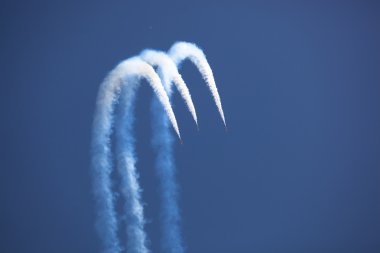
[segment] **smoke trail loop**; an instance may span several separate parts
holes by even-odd
[[[99,234],[103,241],[104,252],[109,253],[116,253],[121,251],[120,243],[117,237],[117,221],[114,206],[114,196],[112,192],[112,185],[110,177],[112,170],[110,140],[114,118],[113,113],[114,109],[114,105],[118,99],[120,91],[122,86],[128,87],[127,92],[128,97],[127,101],[132,102],[135,95],[135,91],[138,83],[129,81],[126,77],[146,78],[156,94],[176,132],[180,138],[179,131],[175,117],[167,95],[161,82],[159,77],[151,66],[137,57],[133,57],[120,63],[110,73],[103,82],[100,87],[96,104],[96,109],[93,128],[92,149],[93,154],[92,163],[94,178],[94,193],[98,210],[97,217],[97,229]],[[119,134],[120,138],[125,137],[124,141],[120,149],[120,153],[118,157],[125,157],[120,161],[122,175],[125,194],[132,206],[126,211],[130,211],[130,215],[136,217],[135,231],[128,230],[129,235],[134,233],[135,238],[133,242],[136,244],[133,252],[139,253],[144,252],[146,247],[142,207],[139,197],[139,188],[137,180],[137,176],[133,169],[135,156],[133,152],[133,140],[127,139],[133,135],[128,133],[125,135]],[[128,104],[126,111],[129,112]],[[131,125],[133,121],[127,123]]]
[[[211,92],[225,127],[227,128],[224,113],[222,107],[221,101],[215,81],[212,70],[209,64],[203,51],[194,44],[186,42],[176,42],[170,49],[168,53],[170,57],[175,63],[178,67],[184,60],[189,59],[198,69],[209,88]]]
[[[173,82],[183,99],[184,99],[185,103],[189,110],[195,122],[198,126],[196,111],[189,91],[186,84],[179,73],[177,67],[172,60],[166,53],[159,51],[148,49],[141,51],[140,57],[145,61],[151,65],[158,67],[157,71],[161,79],[167,93],[170,98],[172,91],[172,84]]]
[[[156,168],[157,174],[160,179],[161,191],[161,215],[163,236],[161,244],[163,252],[168,253],[184,253],[184,248],[180,230],[180,225],[181,219],[178,204],[178,186],[176,180],[176,170],[174,162],[172,137],[168,127],[168,121],[161,108],[159,108],[157,100],[153,98],[152,106],[153,128],[153,147],[157,150]],[[168,54],[177,67],[186,59],[190,59],[200,72],[203,78],[211,91],[213,97],[225,126],[225,120],[219,95],[215,82],[212,71],[207,61],[205,56],[201,50],[193,44],[184,42],[178,42],[173,45]],[[179,86],[183,81],[178,71],[174,77],[168,80],[165,75],[166,65],[159,67],[158,71],[170,98],[171,92],[171,80]],[[181,85],[185,87],[187,92],[187,86]]]
[[[115,67],[104,80],[99,89],[93,126],[92,151],[92,162],[94,181],[94,193],[98,210],[97,215],[97,230],[103,241],[104,253],[118,253],[122,251],[117,234],[117,222],[114,201],[115,196],[112,191],[111,174],[112,170],[111,147],[111,138],[114,122],[114,106],[120,100],[121,111],[116,124],[116,148],[117,166],[121,179],[121,192],[126,199],[125,208],[127,221],[126,228],[128,240],[127,249],[129,253],[148,253],[147,238],[144,228],[145,223],[140,186],[138,180],[139,175],[136,169],[135,139],[133,130],[135,97],[141,79],[146,79],[157,96],[153,98],[152,108],[153,120],[153,139],[152,143],[157,152],[156,172],[160,180],[162,207],[161,216],[163,233],[162,238],[162,248],[164,253],[181,253],[185,252],[180,231],[180,223],[181,219],[178,204],[178,186],[176,180],[176,172],[173,153],[173,137],[169,129],[171,124],[177,135],[181,139],[176,119],[170,103],[170,97],[172,93],[172,83],[176,86],[198,127],[197,117],[190,93],[177,68],[185,59],[189,59],[197,67],[210,90],[224,124],[226,126],[220,98],[211,69],[202,51],[193,44],[184,42],[176,42],[169,51],[169,56],[162,52],[151,50],[144,50],[139,57],[133,57],[122,62]],[[157,75],[152,66],[157,67]]]

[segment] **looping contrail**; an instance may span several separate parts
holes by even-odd
[[[177,89],[184,100],[196,124],[198,124],[197,119],[196,111],[189,91],[186,84],[179,73],[177,67],[173,61],[166,53],[159,51],[148,49],[146,49],[141,52],[140,57],[145,61],[151,65],[155,67],[156,65],[158,68],[158,73],[160,77],[169,98],[172,92],[171,85],[173,82]]]
[[[114,197],[111,179],[112,166],[111,149],[111,138],[114,122],[114,108],[120,97],[120,114],[115,122],[115,127],[117,167],[121,178],[121,193],[125,199],[126,229],[128,242],[126,250],[130,253],[148,253],[147,238],[144,227],[145,223],[141,194],[136,167],[135,140],[133,131],[135,95],[141,79],[146,79],[157,96],[152,102],[153,126],[153,145],[157,152],[156,171],[160,181],[162,209],[160,217],[162,221],[162,248],[165,253],[184,253],[184,247],[180,232],[180,214],[178,206],[178,187],[175,176],[176,172],[173,153],[173,138],[169,128],[171,124],[177,135],[181,139],[176,119],[170,103],[170,97],[172,93],[172,84],[176,86],[197,125],[197,117],[190,93],[184,81],[178,71],[177,67],[184,59],[189,59],[195,64],[211,91],[224,124],[225,120],[219,96],[211,69],[202,51],[192,43],[178,42],[173,45],[168,55],[162,52],[153,50],[145,50],[138,56],[127,59],[116,66],[108,75],[100,87],[96,103],[96,108],[93,126],[92,147],[92,160],[94,187],[97,209],[97,230],[103,242],[103,253],[118,253],[122,251],[118,236],[117,216],[114,205]],[[157,75],[153,67],[157,67]]]
[[[114,206],[114,196],[112,192],[112,185],[110,177],[112,169],[111,158],[110,138],[112,131],[114,106],[123,85],[127,86],[128,97],[133,99],[135,95],[136,86],[139,82],[128,82],[128,77],[144,78],[148,81],[164,108],[176,132],[179,137],[179,131],[175,117],[167,95],[161,82],[159,77],[151,66],[137,57],[133,57],[118,64],[115,69],[111,71],[100,87],[96,104],[96,109],[93,130],[93,137],[92,146],[93,158],[92,162],[94,177],[94,193],[98,210],[97,228],[104,244],[104,252],[111,253],[120,252],[120,244],[117,235],[117,221]],[[138,198],[138,194],[133,194],[133,191],[140,192],[138,183],[135,179],[134,173],[131,169],[131,160],[134,156],[124,155],[126,170],[120,169],[121,172],[127,173],[131,181],[126,184],[127,190],[132,192],[131,194],[137,198],[127,200],[132,202],[132,208],[131,212],[136,216],[143,215],[141,206]],[[127,143],[123,149],[129,148],[134,145]],[[146,243],[141,238],[142,243]],[[146,247],[140,245],[139,248]],[[135,251],[139,253],[145,251]],[[126,108],[126,112],[130,111]],[[144,220],[140,218],[136,220]]]
[[[156,170],[160,181],[161,195],[161,203],[162,236],[161,245],[163,252],[170,253],[182,253],[185,251],[180,231],[180,225],[181,219],[178,204],[178,185],[176,179],[176,170],[173,153],[173,139],[170,132],[167,118],[158,103],[157,99],[153,98],[152,107],[153,129],[153,146],[157,152],[156,165]],[[212,71],[203,52],[194,44],[183,42],[177,42],[171,48],[168,53],[171,63],[164,65],[165,69],[158,69],[158,72],[168,93],[169,99],[172,93],[171,90],[172,81],[166,75],[162,75],[162,71],[168,72],[165,67],[169,66],[178,72],[177,68],[184,60],[189,59],[196,65],[206,83],[209,87],[211,91],[224,124],[225,121],[220,99],[216,86]],[[174,67],[171,65],[174,61]]]
[[[211,92],[221,117],[226,128],[226,123],[224,113],[222,108],[221,101],[215,81],[212,70],[207,60],[205,55],[202,50],[192,43],[184,42],[176,42],[170,49],[168,53],[170,57],[176,64],[178,67],[184,60],[188,59],[197,67],[209,88]]]

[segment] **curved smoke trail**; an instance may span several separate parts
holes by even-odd
[[[179,73],[177,67],[173,61],[166,53],[159,51],[148,49],[141,51],[140,57],[145,61],[151,65],[155,67],[156,65],[158,68],[158,73],[168,95],[172,93],[171,84],[173,82],[177,89],[184,100],[196,124],[198,124],[197,119],[196,111],[189,91],[186,84]]]
[[[110,176],[112,170],[111,157],[110,137],[112,132],[114,105],[123,86],[128,87],[125,90],[129,102],[125,104],[127,106],[126,113],[130,113],[133,109],[133,100],[138,82],[131,82],[127,77],[143,78],[147,80],[156,94],[175,130],[180,138],[179,131],[176,120],[167,95],[163,87],[159,77],[151,66],[137,57],[133,57],[120,63],[115,69],[111,71],[100,87],[96,104],[96,109],[93,128],[92,149],[93,154],[92,159],[92,163],[94,178],[94,193],[98,210],[97,217],[97,229],[99,234],[103,241],[104,252],[109,253],[121,252],[120,244],[117,237],[117,221],[114,206],[114,198]],[[129,121],[124,123],[127,128],[125,136],[120,132],[118,135],[124,138],[119,150],[130,150],[125,153],[119,153],[118,157],[120,160],[119,166],[120,171],[123,175],[123,191],[128,198],[129,205],[127,210],[128,216],[135,217],[136,224],[133,224],[138,228],[132,231],[142,231],[128,236],[134,239],[134,247],[130,252],[146,252],[145,239],[145,232],[141,229],[144,225],[144,221],[140,197],[140,189],[136,177],[136,173],[134,169],[135,156],[133,150],[133,140],[132,135],[129,135],[133,121],[133,115],[128,116]],[[132,233],[130,229],[126,233]]]
[[[179,209],[177,203],[177,184],[175,178],[174,161],[172,144],[173,138],[168,128],[168,122],[167,118],[159,104],[157,99],[153,98],[152,106],[153,138],[152,142],[153,146],[157,151],[156,172],[159,178],[161,191],[161,204],[162,210],[161,215],[162,227],[163,231],[162,236],[162,244],[163,252],[169,253],[173,252],[180,253],[184,251],[183,249],[179,226],[180,218]],[[177,67],[170,57],[166,54],[162,52],[153,50],[144,50],[140,55],[142,59],[146,60],[150,64],[158,67],[157,70],[169,98],[172,93],[172,83],[176,86],[180,94],[183,98],[197,125],[197,118],[195,109],[191,97],[190,93],[186,85],[178,71]]]
[[[144,78],[148,81],[157,96],[152,102],[153,124],[153,145],[157,151],[156,172],[160,179],[162,206],[161,216],[163,233],[162,246],[165,253],[183,253],[184,249],[180,231],[180,215],[178,205],[178,187],[175,176],[175,169],[173,153],[173,137],[169,130],[170,122],[180,139],[179,129],[169,99],[172,92],[171,85],[175,84],[197,124],[196,112],[188,89],[177,68],[183,60],[190,59],[197,67],[210,89],[224,123],[226,125],[220,99],[211,69],[202,51],[193,44],[182,42],[178,42],[173,45],[169,52],[170,57],[161,52],[152,50],[144,50],[139,57],[134,57],[122,62],[112,70],[100,87],[96,105],[96,110],[93,129],[92,151],[93,155],[92,162],[94,178],[94,193],[98,210],[97,217],[97,228],[104,245],[104,253],[117,253],[122,251],[117,235],[117,222],[110,176],[112,172],[110,139],[112,132],[114,117],[114,107],[121,93],[121,114],[116,124],[116,149],[118,165],[118,170],[121,176],[121,192],[126,199],[125,204],[127,221],[128,253],[147,253],[147,239],[144,229],[145,222],[141,200],[141,191],[138,181],[138,174],[136,170],[135,140],[133,132],[135,95],[140,79]],[[157,75],[151,65],[157,66]]]
[[[161,200],[162,238],[161,242],[163,252],[170,253],[183,253],[184,249],[183,242],[180,231],[180,225],[181,219],[178,204],[178,186],[176,180],[176,172],[173,151],[173,138],[169,129],[169,122],[164,112],[158,102],[154,97],[152,103],[153,131],[153,139],[152,144],[157,153],[156,166],[157,174],[160,180],[161,194]],[[184,60],[189,59],[195,64],[211,91],[224,124],[226,126],[220,98],[216,86],[212,71],[203,52],[195,45],[187,42],[178,42],[173,45],[168,54],[172,60],[176,65],[176,69]],[[171,89],[172,81],[167,74],[166,66],[158,67],[158,72],[169,97],[171,97],[172,91]]]
[[[221,101],[216,85],[212,70],[207,60],[205,55],[202,50],[192,43],[184,42],[176,42],[170,49],[168,53],[170,57],[176,64],[178,67],[184,60],[188,59],[197,67],[209,88],[211,92],[221,117],[226,128],[226,123],[223,110],[222,108]]]

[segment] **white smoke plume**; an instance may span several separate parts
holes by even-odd
[[[185,249],[180,231],[181,216],[178,206],[178,185],[176,179],[176,171],[173,152],[173,136],[170,131],[170,123],[181,140],[177,123],[169,99],[172,93],[172,84],[176,86],[197,125],[198,125],[196,112],[188,89],[177,68],[187,58],[195,64],[212,93],[214,99],[225,126],[226,124],[219,95],[216,86],[212,71],[203,52],[193,44],[185,42],[177,42],[170,49],[168,55],[162,52],[153,50],[144,50],[139,57],[133,57],[122,62],[111,71],[100,87],[96,104],[96,109],[93,129],[92,150],[93,154],[92,161],[94,181],[94,193],[98,210],[97,215],[97,229],[103,241],[104,253],[119,253],[123,250],[118,239],[117,223],[111,179],[112,166],[111,149],[111,138],[114,121],[114,106],[119,100],[120,112],[115,123],[116,133],[116,153],[118,170],[121,177],[121,192],[125,199],[125,212],[128,242],[127,247],[127,253],[148,253],[147,238],[144,228],[145,222],[141,194],[136,167],[135,141],[133,129],[134,121],[134,109],[135,95],[141,79],[146,79],[153,89],[157,96],[153,98],[152,106],[153,128],[153,138],[152,143],[157,153],[156,172],[160,180],[161,202],[162,239],[161,244],[164,253],[183,253]],[[157,67],[157,75],[152,67]]]
[[[154,67],[158,67],[157,71],[168,95],[170,97],[172,90],[172,84],[173,82],[185,102],[196,124],[198,125],[196,111],[189,91],[186,84],[179,73],[177,67],[173,61],[166,53],[159,51],[148,49],[141,52],[140,57],[145,61]]]
[[[104,253],[116,253],[121,251],[120,243],[117,237],[117,221],[114,206],[114,196],[112,192],[112,185],[110,177],[112,171],[110,139],[114,117],[114,106],[123,85],[129,88],[124,90],[128,93],[129,101],[133,101],[135,94],[136,86],[139,82],[131,82],[128,77],[143,78],[147,80],[156,94],[175,130],[180,138],[179,131],[175,117],[167,95],[161,82],[159,77],[151,66],[137,57],[133,57],[120,63],[115,69],[111,71],[100,87],[96,104],[96,109],[93,127],[92,150],[93,154],[92,162],[94,182],[94,193],[98,210],[97,217],[97,229],[103,241]],[[126,169],[120,168],[120,172],[125,173],[123,177],[126,181],[122,184],[124,193],[128,193],[126,197],[135,196],[135,199],[128,199],[131,205],[127,216],[135,216],[138,223],[136,226],[142,228],[144,219],[143,217],[142,206],[139,199],[140,189],[136,178],[136,174],[134,170],[134,158],[133,149],[128,148],[133,147],[133,137],[130,143],[124,143],[120,146],[118,158],[122,157],[122,161],[118,163]],[[133,243],[136,245],[133,252],[145,253],[145,234],[143,229],[135,229],[137,238]],[[131,108],[125,108],[126,112],[130,112]],[[125,149],[130,153],[122,153]],[[133,115],[131,115],[131,122],[133,122]],[[123,137],[128,141],[127,135]],[[134,103],[128,103],[130,107]],[[133,234],[128,236],[133,238]],[[124,135],[118,134],[119,137]],[[128,229],[127,233],[131,233]]]
[[[121,93],[119,107],[119,114],[115,122],[116,136],[116,154],[118,163],[117,167],[121,178],[121,192],[125,199],[125,207],[126,229],[128,239],[127,252],[134,253],[148,253],[147,242],[147,237],[144,228],[145,222],[141,194],[141,189],[138,182],[138,178],[139,176],[136,167],[135,141],[133,127],[135,118],[134,115],[135,93],[136,85],[130,85],[122,88]],[[126,82],[133,83],[137,83],[136,78],[128,78]]]
[[[192,43],[184,42],[176,42],[170,49],[168,53],[170,57],[176,64],[178,67],[184,60],[188,59],[197,67],[209,88],[211,92],[221,117],[226,128],[226,123],[223,110],[222,108],[221,101],[216,85],[212,70],[207,60],[205,55],[202,50]]]
[[[155,163],[156,173],[159,179],[160,194],[161,202],[160,220],[161,226],[161,241],[160,241],[162,252],[169,253],[183,253],[184,251],[183,241],[181,236],[180,227],[181,218],[178,203],[178,186],[176,178],[176,170],[174,158],[173,144],[174,140],[173,136],[169,128],[169,123],[168,119],[160,107],[157,99],[153,98],[151,109],[153,128],[152,126],[153,132],[152,144],[156,152],[156,159]]]
[[[152,143],[157,153],[156,164],[156,172],[160,180],[161,206],[161,220],[162,232],[161,247],[163,252],[170,253],[184,253],[185,249],[180,230],[181,217],[178,205],[178,185],[176,179],[176,170],[173,152],[173,138],[169,128],[168,120],[164,112],[158,103],[157,99],[153,98],[152,105],[153,131],[153,138]],[[172,93],[171,89],[172,81],[168,73],[178,72],[177,68],[184,60],[189,59],[194,63],[201,73],[204,80],[205,80],[211,91],[224,124],[225,120],[219,96],[214,79],[212,71],[207,61],[205,56],[201,50],[193,44],[182,42],[178,42],[173,45],[168,54],[171,59],[171,63],[166,59],[167,64],[161,64],[158,71],[169,98]],[[151,61],[150,64],[157,65]],[[143,52],[147,55],[147,50]],[[171,65],[174,61],[174,66]],[[150,58],[154,58],[152,55]]]

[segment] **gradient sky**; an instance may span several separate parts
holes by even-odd
[[[181,72],[190,89],[198,113],[200,129],[199,133],[177,92],[173,102],[184,143],[175,146],[183,221],[183,234],[189,253],[295,253],[380,252],[380,4],[376,1],[147,1],[56,1],[52,0],[18,1],[7,0],[0,3],[0,68],[0,131],[2,135],[0,149],[0,252],[74,253],[100,252],[100,242],[94,230],[95,211],[91,188],[90,165],[90,143],[91,127],[97,90],[104,77],[119,61],[137,54],[146,47],[166,50],[177,40],[195,42],[204,50],[213,69],[222,100],[229,129],[226,133],[210,94],[194,66],[185,62]],[[154,154],[150,145],[150,102],[153,91],[143,84],[137,99],[137,130],[140,182],[142,186],[152,252],[159,252],[158,184],[153,165]]]

